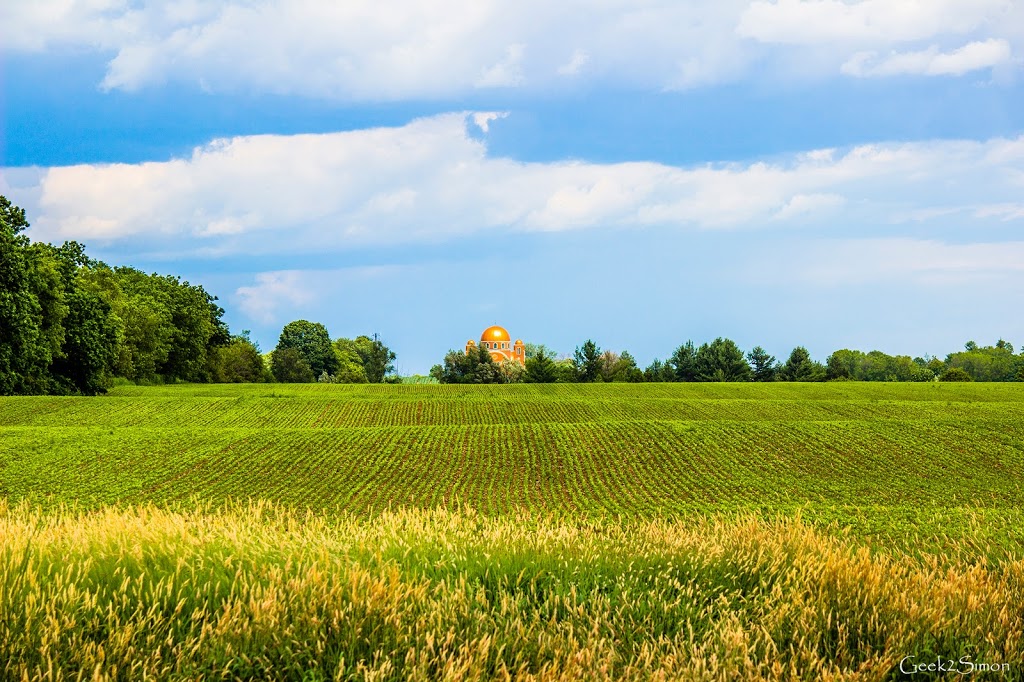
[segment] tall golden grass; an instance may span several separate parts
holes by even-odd
[[[370,518],[325,518],[258,503],[185,513],[148,507],[87,512],[43,511],[0,503],[0,673],[7,679],[276,679],[455,680],[484,679],[877,680],[897,676],[900,660],[962,659],[1010,667],[1002,679],[1024,675],[1024,561],[989,562],[872,551],[794,520],[704,518],[680,521],[569,521],[526,515],[486,518],[469,511],[399,511]]]

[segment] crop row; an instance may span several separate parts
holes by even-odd
[[[412,385],[278,384],[188,384],[144,387],[120,386],[111,390],[109,396],[152,399],[157,397],[278,398],[303,398],[351,400],[366,399],[393,401],[425,400],[492,401],[496,399],[549,399],[561,400],[600,399],[623,400],[654,398],[703,400],[736,399],[781,400],[827,400],[974,401],[1024,402],[1024,383],[938,383],[830,382],[826,383],[663,383],[615,384]]]
[[[98,426],[110,428],[279,428],[330,429],[354,427],[560,424],[598,422],[669,421],[882,421],[887,420],[964,422],[993,419],[1024,421],[1024,402],[967,402],[852,400],[760,400],[665,398],[610,399],[606,398],[554,399],[525,395],[515,399],[508,396],[485,402],[441,398],[397,401],[366,398],[345,400],[335,397],[252,398],[248,399],[182,397],[134,398],[64,398],[42,397],[11,398],[0,401],[0,426]]]
[[[1024,420],[977,420],[965,423],[857,421],[815,422],[663,422],[392,427],[352,429],[141,429],[0,427],[0,494],[9,498],[94,505],[121,502],[223,501],[232,498],[260,498],[316,508],[344,509],[360,513],[397,506],[431,507],[467,504],[489,514],[521,508],[554,512],[648,515],[677,511],[755,508],[791,509],[804,504],[845,505],[1019,506],[1024,499],[1019,472],[1024,469]]]

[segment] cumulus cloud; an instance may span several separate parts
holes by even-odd
[[[486,112],[448,114],[420,119],[403,126],[314,135],[263,135],[217,140],[195,150],[186,158],[136,164],[90,164],[4,173],[19,182],[10,194],[30,211],[35,239],[75,239],[97,244],[148,243],[154,250],[167,243],[180,253],[333,253],[360,247],[448,241],[461,235],[659,226],[680,229],[783,229],[788,225],[817,225],[827,230],[840,214],[846,224],[887,225],[915,216],[924,223],[944,216],[926,211],[956,205],[998,207],[972,217],[997,223],[1015,218],[1020,196],[1016,179],[1024,170],[1024,138],[864,145],[846,149],[811,151],[768,161],[680,167],[656,163],[521,162],[489,156],[485,142],[469,134],[470,121],[487,124],[495,115]]]
[[[1024,11],[1006,0],[864,0],[860,2],[777,0],[699,0],[694,2],[611,0],[599,3],[575,0],[557,3],[529,0],[513,3],[400,0],[384,4],[363,0],[245,0],[165,2],[154,0],[37,0],[0,3],[0,26],[4,27],[3,51],[92,50],[111,56],[101,87],[132,91],[170,81],[191,83],[215,92],[255,91],[349,100],[380,100],[459,95],[476,89],[513,88],[553,89],[564,86],[566,76],[631,88],[682,89],[742,79],[757,65],[758,70],[817,69],[820,75],[833,75],[858,52],[915,52],[936,44],[944,53],[960,45],[999,40],[1019,49],[1024,37],[1013,25],[1024,25]],[[801,58],[800,48],[818,48],[814,59]]]
[[[995,67],[1010,62],[1012,49],[1006,40],[992,40],[972,42],[950,52],[942,52],[934,45],[925,50],[908,52],[895,52],[881,58],[874,52],[859,52],[842,65],[841,70],[844,74],[859,77],[872,77],[902,75],[917,75],[938,76],[947,75],[960,76],[968,72]]]
[[[306,273],[299,271],[275,271],[277,272],[258,273],[252,286],[239,287],[235,293],[240,307],[247,316],[260,322],[267,323],[275,321],[282,308],[292,310],[296,307],[310,304],[314,299],[313,293],[318,288],[309,286]]]
[[[863,0],[859,2],[845,2],[838,0],[756,0],[744,11],[736,28],[737,35],[777,49],[800,51],[815,65],[806,69],[838,69],[840,73],[855,77],[909,75],[932,76],[959,76],[974,71],[993,68],[1012,63],[1013,46],[1021,47],[1023,35],[1014,27],[1024,23],[1024,7],[1007,0],[934,0],[927,2],[912,0]],[[976,38],[965,43],[965,36]]]

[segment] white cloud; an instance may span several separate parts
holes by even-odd
[[[799,218],[819,215],[826,212],[830,212],[844,205],[846,200],[843,196],[832,193],[815,193],[813,194],[796,194],[791,198],[774,214],[773,219],[779,221],[788,221]]]
[[[1024,9],[1006,0],[869,0],[848,3],[835,0],[752,2],[745,0],[650,0],[641,4],[628,0],[546,2],[526,0],[516,3],[398,0],[384,4],[363,0],[247,0],[160,2],[156,0],[34,0],[30,2],[0,2],[0,26],[4,26],[4,51],[91,50],[111,57],[101,87],[131,91],[172,81],[191,83],[213,92],[255,91],[349,100],[380,100],[451,96],[481,88],[527,88],[549,90],[564,87],[565,76],[632,88],[681,89],[742,79],[756,66],[759,70],[832,76],[858,52],[917,52],[934,43],[944,55],[956,46],[1002,40],[1017,54],[1024,43]],[[958,64],[943,66],[941,54],[933,68],[953,73]],[[953,62],[970,61],[971,55],[952,55]],[[800,51],[810,46],[817,50],[812,56]]]
[[[589,60],[589,55],[583,50],[577,49],[572,54],[568,62],[558,67],[557,74],[565,76],[573,76],[579,74]]]
[[[262,323],[270,323],[276,321],[280,313],[291,314],[296,306],[309,305],[314,299],[313,292],[318,288],[309,286],[307,274],[301,271],[278,271],[256,274],[254,285],[238,288],[235,293],[241,310],[249,317]]]
[[[189,158],[137,164],[89,164],[45,169],[5,171],[13,200],[28,208],[35,239],[76,239],[95,245],[146,244],[150,250],[173,247],[175,253],[212,254],[338,253],[361,246],[441,242],[471,234],[666,226],[678,229],[781,229],[792,223],[830,229],[850,225],[885,226],[913,219],[928,223],[965,218],[941,211],[949,206],[1000,207],[972,214],[970,220],[994,224],[1015,218],[1021,190],[1016,180],[1024,169],[1024,138],[983,142],[952,141],[865,145],[843,150],[810,151],[767,162],[679,167],[655,163],[521,162],[488,156],[485,143],[468,133],[469,120],[491,121],[490,115],[458,113],[417,120],[404,126],[315,135],[265,135],[218,140],[194,150]]]
[[[983,42],[972,42],[950,52],[942,52],[934,45],[925,50],[908,52],[894,52],[880,59],[875,52],[859,52],[842,65],[841,70],[844,74],[859,77],[870,77],[904,75],[915,75],[938,76],[947,75],[960,76],[972,71],[995,67],[1009,62],[1012,55],[1009,43],[1004,40],[991,39]]]
[[[491,67],[484,69],[481,75],[474,84],[479,88],[513,87],[521,84],[524,79],[522,68],[522,63],[525,50],[525,45],[519,43],[508,46],[502,59]]]
[[[897,213],[892,218],[893,223],[914,222],[921,223],[956,215],[961,216],[967,216],[980,221],[994,219],[1004,223],[1015,220],[1024,219],[1024,204],[1012,202],[976,205],[953,205],[914,210],[903,213]]]
[[[380,282],[402,276],[416,275],[417,266],[362,266],[331,269],[281,270],[256,273],[252,277],[252,285],[237,287],[231,299],[247,318],[261,324],[281,323],[303,315],[315,316],[315,311],[326,302],[343,306],[345,302],[336,299],[337,293],[365,289],[369,286],[377,286]]]
[[[508,116],[508,112],[476,112],[472,114],[473,123],[483,132],[485,133],[489,132],[489,124],[493,121],[505,118]]]
[[[975,207],[974,212],[974,216],[979,219],[996,218],[1004,222],[1016,220],[1024,219],[1024,204],[1020,203],[1005,203],[1001,204],[989,205]]]
[[[844,2],[840,0],[756,0],[743,12],[736,30],[739,35],[767,43],[798,45],[815,45],[836,43],[897,42],[924,40],[943,34],[964,34],[992,24],[1013,7],[1009,0],[863,0],[859,2]]]

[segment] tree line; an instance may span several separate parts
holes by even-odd
[[[264,356],[246,332],[232,336],[214,295],[176,276],[145,273],[130,267],[113,267],[89,257],[81,244],[71,241],[58,246],[32,241],[23,233],[29,226],[24,210],[0,195],[0,395],[49,394],[99,394],[119,380],[133,383],[304,381],[382,382],[392,376],[395,356],[380,340],[366,336],[330,341],[324,326],[300,320],[286,325],[275,350]]]
[[[1024,350],[1017,355],[1009,342],[1000,339],[994,346],[979,346],[973,341],[967,343],[963,351],[951,353],[944,359],[929,357],[891,356],[880,351],[838,350],[829,355],[824,363],[814,360],[805,347],[796,346],[785,361],[780,361],[759,346],[745,354],[732,339],[719,337],[698,347],[691,340],[681,344],[666,360],[656,359],[642,371],[629,352],[604,351],[592,340],[587,340],[570,356],[559,356],[544,345],[526,344],[526,367],[513,360],[495,361],[482,346],[468,352],[448,351],[443,362],[432,367],[430,375],[441,383],[579,383],[605,382],[746,382],[903,381],[1024,381]]]

